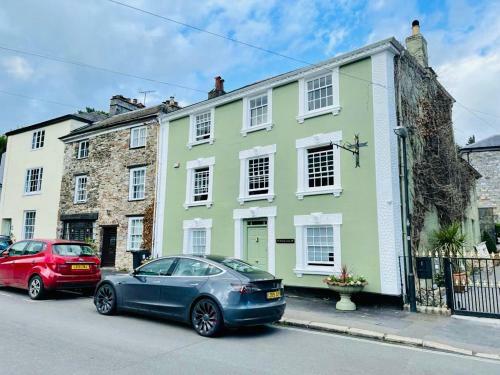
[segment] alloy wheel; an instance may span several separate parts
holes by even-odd
[[[29,288],[29,294],[31,298],[35,299],[39,296],[42,289],[42,282],[40,278],[39,277],[35,277],[31,280]]]
[[[102,285],[98,290],[96,294],[95,301],[96,307],[99,313],[106,315],[113,313],[115,300],[115,295],[114,291],[111,286],[107,285]]]
[[[215,334],[218,329],[220,325],[219,319],[219,313],[218,308],[211,300],[205,299],[198,302],[193,309],[192,318],[193,325],[195,329],[200,335],[205,336],[211,336]]]

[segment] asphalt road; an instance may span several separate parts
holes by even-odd
[[[24,292],[0,288],[0,375],[31,374],[218,374],[395,374],[500,374],[500,362],[400,346],[330,334],[269,326],[227,332],[223,337],[212,339],[202,338],[187,326],[166,321],[131,315],[108,317],[97,315],[91,299],[73,294],[59,293],[53,298],[42,301],[31,301]]]

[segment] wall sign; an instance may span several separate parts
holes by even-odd
[[[291,238],[293,239],[276,239],[276,243],[281,244],[293,244],[295,243],[295,239]]]

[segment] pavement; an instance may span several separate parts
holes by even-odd
[[[104,316],[97,314],[90,298],[72,293],[58,293],[46,300],[32,302],[25,292],[0,287],[0,373],[9,375],[40,374],[91,374],[95,375],[132,374],[284,374],[288,375],[301,374],[421,374],[441,373],[454,374],[491,374],[500,373],[500,361],[386,343],[382,341],[361,339],[349,336],[272,325],[254,328],[227,331],[222,337],[214,339],[200,337],[188,326],[163,320],[132,315]]]
[[[500,319],[492,319],[476,318],[468,319],[430,314],[418,313],[412,313],[390,306],[358,306],[358,310],[351,312],[336,311],[334,299],[306,296],[288,293],[286,312],[281,324],[310,329],[340,333],[352,336],[366,337],[383,341],[402,343],[418,347],[429,347],[440,350],[476,356],[483,356],[500,360]]]

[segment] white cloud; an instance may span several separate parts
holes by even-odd
[[[27,60],[19,56],[13,56],[11,57],[7,57],[2,60],[2,64],[8,74],[14,77],[19,79],[26,80],[32,77],[34,70],[28,62]]]

